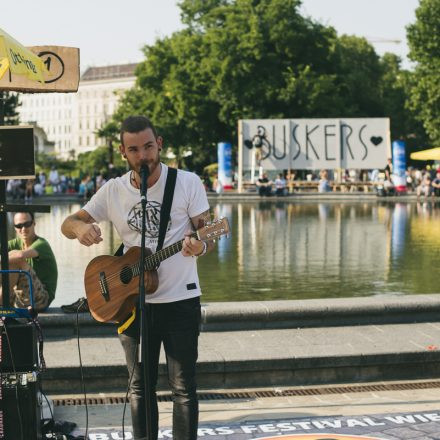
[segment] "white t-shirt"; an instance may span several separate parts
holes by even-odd
[[[115,227],[124,244],[124,251],[133,246],[141,246],[141,226],[142,218],[140,194],[139,190],[133,187],[130,182],[131,171],[124,175],[106,182],[83,208],[90,214],[97,223],[109,219]],[[186,233],[193,229],[191,218],[208,210],[209,206],[205,189],[199,177],[193,173],[178,170],[173,200],[170,215],[171,219],[168,225],[163,247],[173,244],[183,239]],[[182,253],[178,252],[161,263],[158,270],[159,286],[154,294],[146,295],[146,301],[154,303],[167,303],[192,298],[201,294],[197,269],[196,258],[190,257],[184,257]],[[161,164],[161,173],[157,182],[147,190],[146,233],[146,245],[154,254],[157,246],[159,230],[160,214],[168,169],[167,165]]]

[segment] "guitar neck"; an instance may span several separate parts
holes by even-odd
[[[146,270],[152,270],[158,267],[161,262],[170,257],[181,251],[183,244],[183,239],[177,242],[164,248],[153,254],[146,257],[144,261]],[[198,239],[196,231],[195,233],[194,233],[189,236]]]

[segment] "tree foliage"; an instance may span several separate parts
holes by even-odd
[[[408,27],[407,32],[408,41],[410,49],[409,57],[417,63],[411,85],[411,95],[410,97],[411,107],[416,113],[418,118],[422,123],[432,142],[438,144],[440,141],[440,78],[439,74],[440,68],[440,0],[420,0],[419,6],[416,10],[416,21]]]
[[[50,171],[53,167],[57,169],[60,174],[70,175],[74,175],[76,170],[76,161],[72,160],[63,160],[58,158],[53,154],[48,154],[40,152],[36,160],[36,169],[37,173],[43,171],[48,175]]]
[[[8,92],[0,92],[0,100],[3,100],[3,107],[4,121],[5,125],[19,125],[19,115],[17,111],[17,107],[21,105],[19,101],[19,95],[15,93],[15,94]]]
[[[408,127],[414,126],[413,116],[405,107],[408,80],[400,68],[399,60],[390,56],[380,58],[365,39],[352,36],[338,36],[335,30],[301,15],[299,11],[300,0],[181,0],[180,5],[185,29],[144,48],[145,60],[136,68],[137,81],[134,89],[126,93],[112,121],[118,123],[130,114],[144,114],[152,119],[165,139],[165,146],[171,149],[180,164],[201,172],[203,166],[216,161],[217,142],[229,141],[234,144],[237,137],[237,123],[239,119],[306,117],[391,117],[396,136],[406,136]],[[184,151],[192,150],[192,155],[184,158]]]
[[[107,174],[116,170],[123,170],[126,168],[125,161],[122,160],[121,155],[114,152],[114,156],[113,169],[109,169],[108,155],[109,157],[108,147],[104,146],[101,146],[92,151],[80,154],[78,157],[76,167],[81,176],[86,175],[94,176],[98,173]]]

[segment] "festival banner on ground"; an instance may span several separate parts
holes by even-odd
[[[241,121],[242,127],[239,145],[242,145],[239,158],[242,162],[243,171],[250,170],[261,167],[266,170],[303,169],[335,169],[339,168],[350,169],[380,169],[385,167],[387,160],[391,155],[390,132],[390,123],[389,118],[337,118],[333,119],[283,119],[245,120]]]
[[[215,440],[331,440],[385,440],[391,438],[396,438],[408,440],[423,438],[439,438],[431,433],[438,433],[440,426],[440,413],[436,411],[417,413],[381,414],[370,415],[323,417],[295,417],[284,419],[247,421],[242,423],[211,423],[207,422],[201,423],[198,429],[198,438],[207,438]],[[88,435],[90,440],[103,440],[134,439],[130,428],[126,429],[123,437],[121,429],[115,428],[102,428],[89,428]],[[161,428],[158,434],[158,440],[173,439],[172,428]],[[85,430],[77,429],[72,432],[73,435],[83,435]]]

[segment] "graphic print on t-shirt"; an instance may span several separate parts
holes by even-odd
[[[161,203],[154,201],[147,201],[146,208],[146,235],[145,235],[147,239],[158,239],[160,222]],[[142,220],[142,209],[141,202],[139,202],[130,210],[128,214],[127,221],[129,228],[141,234]],[[171,226],[171,219],[168,224],[167,231],[169,231]]]

